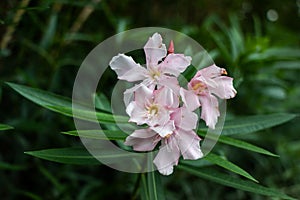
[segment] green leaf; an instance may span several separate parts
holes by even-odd
[[[268,128],[284,123],[293,119],[298,115],[293,114],[283,113],[277,113],[279,114],[259,115],[240,117],[238,117],[238,118],[226,121],[225,122],[222,132],[222,136],[223,135],[245,134],[255,132]],[[201,131],[205,131],[207,130],[202,128]]]
[[[278,157],[280,157],[279,156],[268,151],[260,147],[254,145],[247,142],[232,138],[224,136],[220,136],[218,140],[218,142],[219,142],[233,146],[243,149],[259,153],[271,156]]]
[[[293,200],[297,200],[275,189],[262,186],[256,183],[236,178],[227,174],[221,173],[211,168],[204,168],[198,169],[184,165],[180,164],[178,168],[188,172],[199,177],[230,187],[262,195],[275,197],[279,198]]]
[[[97,118],[99,122],[106,123],[115,123],[116,121],[120,123],[128,123],[128,117],[122,116],[114,116],[111,114],[96,112],[89,111],[84,105],[76,104],[76,108],[72,109],[71,99],[58,95],[38,89],[12,83],[6,83],[13,89],[26,98],[39,105],[48,109],[65,115],[71,117],[75,117],[81,119],[91,121],[96,121]],[[74,116],[73,115],[73,111],[75,111]]]
[[[110,103],[107,97],[102,93],[96,94],[96,93],[93,95],[94,99],[94,103],[96,108],[110,113],[112,112],[111,109]]]
[[[50,110],[54,111],[67,116],[94,122],[106,123],[111,124],[111,123],[115,124],[116,122],[121,123],[128,123],[129,118],[125,116],[112,115],[112,114],[97,112],[86,110],[84,108],[80,109],[69,107],[58,106],[54,106],[48,105],[50,106],[44,106]]]
[[[125,140],[125,139],[128,135],[122,131],[118,130],[76,130],[72,131],[64,132],[61,133],[74,136],[78,136],[92,139],[111,140]]]
[[[148,167],[149,171],[145,177],[147,181],[143,180],[142,185],[143,183],[142,187],[145,187],[146,185],[147,190],[146,194],[145,191],[141,191],[141,196],[145,196],[147,193],[149,198],[142,197],[145,199],[156,200],[161,200],[165,199],[163,188],[161,184],[160,174],[154,168],[153,161],[154,157],[152,152],[148,156]]]
[[[17,92],[26,98],[39,105],[44,107],[47,105],[57,106],[72,107],[71,99],[58,95],[35,88],[30,87],[13,83],[6,83]]]
[[[218,139],[218,142],[229,145],[239,148],[255,152],[271,156],[278,157],[280,157],[279,156],[268,151],[262,148],[249,143],[244,141],[221,135]],[[197,131],[198,135],[205,137],[205,132]]]
[[[132,153],[128,152],[116,154],[116,152],[112,150],[108,150],[104,152],[103,149],[94,149],[94,152],[98,151],[100,155],[91,155],[85,148],[79,147],[73,147],[69,148],[65,148],[49,149],[34,151],[25,152],[26,154],[37,157],[43,159],[60,163],[67,164],[89,165],[94,165],[98,164],[99,166],[100,162],[96,159],[108,159],[112,162],[114,162],[114,158],[117,162],[119,160],[117,159],[132,157]],[[143,156],[142,154],[139,155]]]
[[[254,178],[247,172],[238,166],[231,162],[215,154],[211,153],[209,153],[202,159],[208,160],[208,161],[226,169],[233,172],[243,176],[253,181],[258,182],[255,178]]]
[[[13,129],[13,127],[5,124],[0,124],[0,131],[5,130]]]
[[[161,181],[160,177],[161,175],[157,172],[159,171],[152,171],[147,174],[147,180],[149,195],[149,199],[154,200],[161,200],[165,199],[162,184],[161,186]]]
[[[57,149],[49,149],[34,151],[25,152],[26,154],[37,157],[43,159],[60,163],[69,164],[90,165],[95,165],[101,163],[91,155],[90,154],[86,149],[82,148],[59,148]]]

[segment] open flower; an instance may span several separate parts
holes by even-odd
[[[208,127],[214,129],[218,118],[220,114],[218,106],[218,100],[216,97],[223,99],[227,99],[232,98],[236,95],[236,91],[233,86],[233,78],[226,76],[221,75],[228,75],[225,69],[217,67],[216,65],[211,65],[210,67],[204,68],[197,72],[195,76],[191,80],[188,84],[188,90],[181,88],[180,90],[180,94],[185,105],[188,109],[192,111],[196,109],[201,106],[202,108],[201,113],[201,117],[206,123]]]
[[[162,139],[162,144],[158,153],[153,162],[156,166],[160,173],[166,175],[173,173],[173,167],[177,165],[181,154],[184,159],[196,160],[204,156],[200,149],[200,139],[198,135],[192,130],[196,128],[198,116],[184,107],[182,107],[175,110],[171,115],[171,119],[174,120],[175,128],[172,134]]]
[[[179,98],[166,87],[162,87],[158,90],[154,90],[154,91],[143,85],[134,92],[134,100],[127,106],[126,111],[130,117],[129,121],[134,122],[138,125],[146,124],[150,126],[150,128],[157,132],[161,137],[164,137],[175,129],[174,123],[170,118],[170,114],[171,110],[177,108],[179,105]]]
[[[176,78],[181,73],[190,65],[191,61],[191,57],[180,54],[174,54],[174,49],[173,42],[171,42],[168,55],[167,52],[166,45],[162,43],[162,38],[160,34],[156,33],[147,41],[144,47],[144,51],[146,56],[146,69],[132,59],[132,57],[121,54],[113,57],[109,64],[112,69],[117,73],[119,79],[124,80],[131,82],[142,81],[140,84],[126,91],[124,99],[126,105],[128,104],[129,98],[137,88],[143,85],[153,89],[157,86],[158,88],[162,86],[167,86],[171,89],[178,93],[179,89],[178,82]]]
[[[203,155],[200,149],[200,139],[198,135],[192,130],[196,128],[198,118],[196,114],[183,107],[176,109],[171,115],[171,120],[174,120],[175,129],[164,137],[161,136],[156,132],[149,128],[145,129],[135,130],[131,135],[126,138],[125,145],[133,146],[133,149],[137,151],[149,151],[153,150],[160,140],[161,141],[161,145],[158,153],[153,161],[160,173],[164,175],[170,175],[173,171],[173,167],[178,164],[178,161],[181,155],[182,155],[184,159],[191,159],[193,160],[201,158]]]

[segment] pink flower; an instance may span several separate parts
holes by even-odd
[[[153,161],[160,173],[164,175],[170,175],[173,171],[173,167],[177,164],[181,154],[184,159],[191,159],[193,160],[201,158],[203,155],[200,149],[200,139],[198,135],[192,130],[196,128],[198,118],[196,114],[192,112],[187,109],[182,107],[183,108],[177,108],[171,115],[171,120],[173,120],[175,125],[175,129],[164,137],[161,136],[151,129],[142,129],[134,131],[131,135],[126,138],[125,145],[133,146],[133,149],[137,151],[149,151],[153,150],[160,140],[161,142],[161,146],[157,155]]]
[[[181,154],[184,159],[196,160],[204,156],[200,149],[200,139],[198,135],[192,130],[196,128],[198,116],[184,107],[182,107],[175,110],[171,115],[171,119],[174,120],[175,125],[175,129],[172,134],[162,139],[162,144],[158,153],[153,162],[157,167],[160,173],[164,175],[170,175],[173,171],[173,167],[177,165]]]
[[[119,79],[124,80],[131,82],[142,81],[140,84],[126,91],[124,100],[126,105],[127,105],[129,101],[129,97],[141,84],[154,89],[157,85],[159,89],[162,86],[166,86],[175,91],[174,92],[178,92],[179,88],[178,82],[176,78],[182,72],[190,65],[191,61],[191,57],[180,54],[174,54],[174,47],[173,42],[170,43],[169,54],[167,55],[166,45],[162,43],[162,39],[161,34],[155,33],[148,41],[144,47],[144,51],[146,56],[146,68],[143,67],[135,62],[132,57],[120,54],[112,58],[109,64],[112,69],[117,73]]]
[[[150,128],[158,133],[162,137],[164,137],[175,129],[174,125],[174,121],[170,120],[170,114],[171,110],[177,108],[179,105],[179,97],[174,94],[169,88],[162,87],[158,90],[154,90],[154,91],[143,85],[134,92],[134,100],[127,106],[126,111],[130,117],[129,121],[134,122],[138,125],[146,124],[150,126]]]
[[[202,107],[201,114],[201,118],[205,121],[207,126],[214,129],[218,118],[220,114],[218,106],[218,100],[216,97],[223,99],[227,99],[232,98],[236,95],[236,91],[233,86],[233,80],[231,77],[223,76],[221,75],[226,75],[227,73],[225,69],[217,67],[216,65],[212,65],[197,72],[196,74],[188,84],[188,90],[181,88],[180,93],[182,100],[187,108],[192,111],[196,109],[201,106]]]

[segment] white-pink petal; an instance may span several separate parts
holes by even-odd
[[[180,95],[185,107],[191,111],[193,111],[200,107],[201,105],[199,101],[199,100],[198,96],[193,92],[195,91],[187,90],[183,89],[185,88],[180,88]]]
[[[207,93],[204,94],[199,96],[201,104],[201,118],[205,121],[207,126],[210,128],[214,129],[217,122],[218,118],[220,115],[219,109],[218,106],[218,101],[216,97],[207,92]]]
[[[112,69],[117,73],[118,77],[118,79],[125,80],[131,82],[143,80],[146,78],[147,74],[147,70],[139,64],[135,63],[135,61],[130,57],[123,54],[119,54],[119,55],[113,57],[109,64]]]
[[[220,76],[215,78],[214,77],[214,81],[218,84],[218,87],[208,87],[210,93],[216,94],[216,95],[222,99],[229,99],[235,97],[236,93],[237,93],[233,86],[233,78],[225,76]]]
[[[150,129],[138,129],[140,130],[135,130],[131,135],[127,137],[124,143],[125,145],[129,146],[133,146],[133,149],[136,151],[150,151],[154,149],[157,144],[160,140],[160,137],[155,132]]]
[[[191,130],[196,128],[198,120],[198,115],[184,107],[180,107],[182,108],[177,108],[171,115],[171,120],[174,120],[175,124],[175,125],[177,128],[178,129],[182,129],[187,131],[191,131]]]
[[[189,56],[184,56],[184,54],[169,54],[165,59],[159,66],[161,70],[164,74],[170,74],[175,76],[178,77],[180,73],[181,73],[186,70],[186,69],[191,63],[192,58]]]
[[[141,125],[146,123],[146,112],[144,107],[141,107],[134,101],[127,106],[126,111],[127,113],[130,117],[129,122],[134,122],[138,125]]]
[[[193,131],[187,131],[180,129],[177,132],[177,134],[175,136],[177,139],[180,150],[182,155],[184,159],[188,159],[195,160],[200,158],[203,157],[203,154],[200,148],[200,140],[201,140],[197,134]]]
[[[160,149],[153,162],[156,166],[159,172],[164,175],[169,175],[173,173],[173,166],[177,165],[180,155],[180,151],[178,147],[177,140],[176,141],[175,137],[171,136],[170,138],[163,140],[163,144],[160,148]]]
[[[152,66],[157,65],[159,61],[160,61],[166,56],[167,52],[165,44],[162,43],[162,38],[160,34],[156,33],[154,33],[152,37],[151,36],[145,45],[144,48],[146,59],[147,66]]]
[[[161,88],[155,91],[155,103],[156,103],[165,107],[169,109],[176,108],[179,106],[179,99],[178,95],[176,95],[172,89],[167,87],[161,87]]]
[[[167,136],[173,135],[172,134],[175,129],[175,125],[173,120],[172,120],[168,121],[168,122],[164,124],[158,125],[151,127],[150,128],[160,135],[163,138]]]
[[[196,73],[195,77],[200,75],[204,77],[206,79],[211,79],[216,77],[221,76],[223,71],[222,68],[219,67],[214,64],[208,67],[206,67],[200,70]]]
[[[141,86],[137,88],[134,92],[134,100],[139,106],[143,106],[148,102],[152,100],[153,92],[153,90],[149,89],[149,88],[142,84],[141,85]]]

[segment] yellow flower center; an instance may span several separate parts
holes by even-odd
[[[151,70],[150,73],[151,78],[155,80],[157,80],[160,76],[161,74],[162,73],[157,70]]]
[[[157,115],[158,113],[159,108],[158,107],[157,105],[151,105],[151,106],[147,108],[148,112],[148,114],[154,116],[152,115]]]
[[[199,92],[204,91],[202,90],[206,89],[206,85],[203,83],[201,82],[200,82],[196,83],[196,84],[192,86],[192,88],[194,91],[198,91],[199,89]]]

